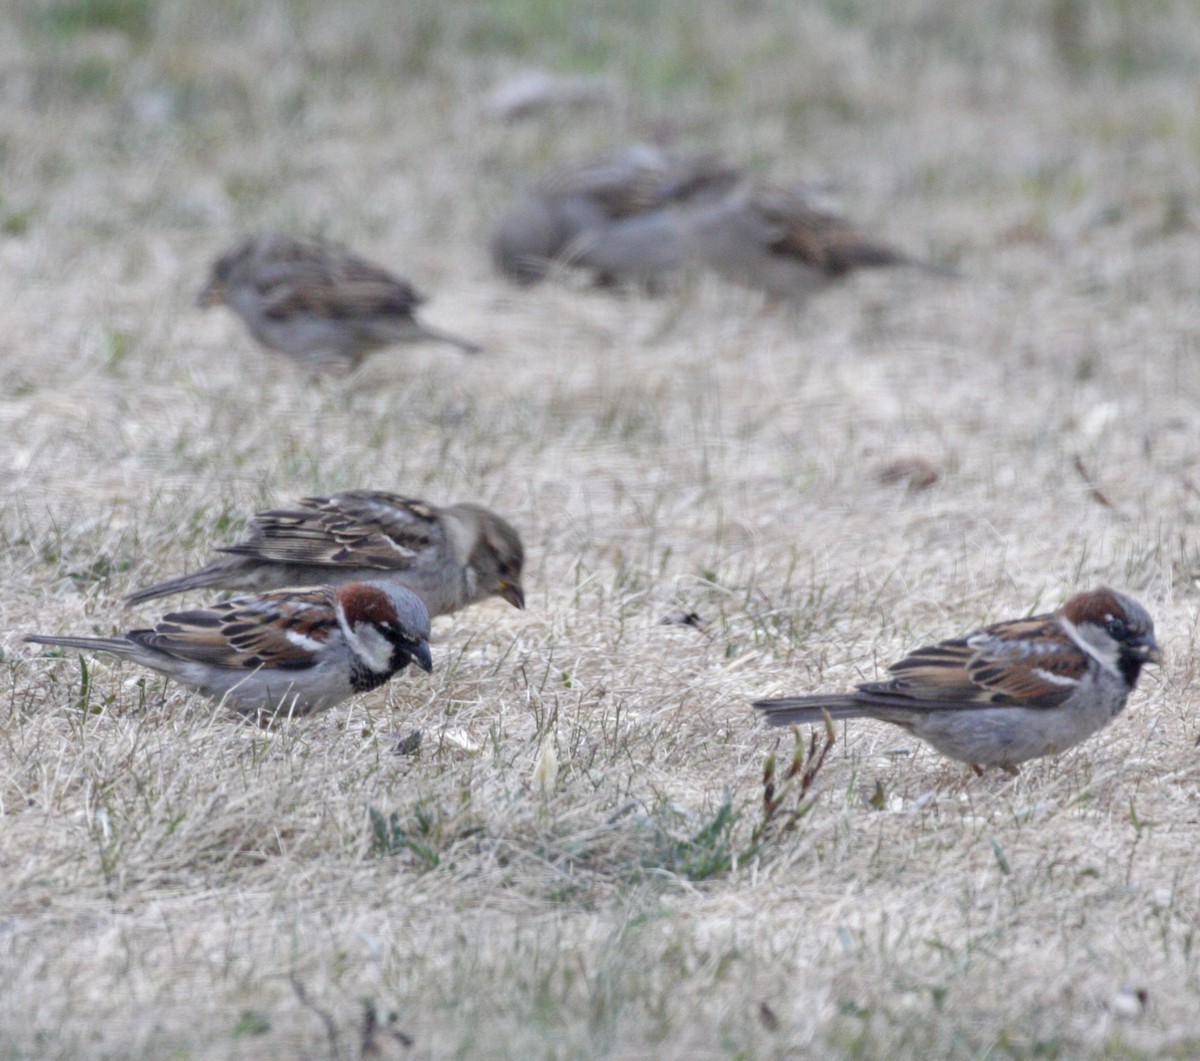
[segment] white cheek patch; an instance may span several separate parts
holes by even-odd
[[[1074,686],[1078,684],[1078,679],[1067,676],[1055,674],[1042,668],[1033,668],[1034,673],[1043,680],[1051,684],[1063,686]]]
[[[1075,625],[1065,618],[1059,618],[1061,626],[1075,644],[1090,657],[1095,660],[1108,671],[1115,674],[1119,673],[1118,662],[1118,646],[1108,635],[1101,633],[1106,643],[1098,644],[1083,636]]]
[[[347,621],[343,607],[339,602],[334,609],[339,626],[348,647],[368,669],[378,673],[386,673],[390,666],[392,655],[392,646],[377,628],[368,623],[361,623],[354,627]]]
[[[389,669],[393,653],[393,647],[377,628],[370,624],[364,623],[352,628],[343,622],[343,629],[348,645],[368,669],[378,673],[386,673]]]

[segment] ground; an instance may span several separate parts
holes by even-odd
[[[32,0],[0,9],[0,485],[0,712],[0,1050],[6,1057],[349,1058],[1193,1057],[1200,1053],[1197,702],[1200,189],[1200,12],[1184,0],[958,4],[945,0],[590,4],[571,2]],[[202,561],[265,504],[355,486],[492,505],[522,530],[528,554],[525,612],[495,601],[435,622],[433,676],[415,673],[318,717],[263,733],[127,663],[24,646],[24,633],[113,633],[159,614],[122,610],[122,594]],[[852,279],[795,308],[692,274],[660,294],[595,290],[568,277],[520,291],[491,272],[487,230],[530,173],[654,136],[722,151],[765,176],[810,182],[864,227],[960,276],[900,269]],[[1107,582],[1149,608],[1168,658],[1107,730],[1063,756],[983,779],[876,722],[839,725],[822,766],[785,781],[799,734],[762,728],[748,705],[757,696],[845,687],[927,640],[1056,606],[1075,590]],[[211,260],[243,232],[267,228],[333,237],[405,275],[429,296],[424,317],[487,346],[476,360],[433,345],[384,351],[348,380],[315,383],[254,343],[231,314],[193,306]],[[531,69],[603,82],[602,102],[502,120],[490,93]],[[897,458],[922,458],[941,472],[926,490],[879,480]],[[775,755],[774,803],[764,804],[764,770]]]

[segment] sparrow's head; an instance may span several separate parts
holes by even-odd
[[[658,202],[713,202],[728,193],[740,180],[742,175],[738,169],[716,154],[707,153],[674,159],[657,190]]]
[[[266,268],[274,266],[277,273],[290,263],[303,260],[313,253],[311,245],[279,233],[260,233],[246,238],[217,259],[211,268],[208,282],[197,296],[197,305],[202,308],[227,303],[232,290],[242,284],[253,281]]]
[[[1133,599],[1106,587],[1074,595],[1063,607],[1062,615],[1094,652],[1097,658],[1112,671],[1121,673],[1131,687],[1137,682],[1143,664],[1162,662],[1162,654],[1155,639],[1153,621],[1147,611]]]
[[[414,593],[399,584],[354,582],[339,587],[336,594],[338,616],[348,643],[358,657],[361,665],[372,675],[389,677],[413,661],[428,673],[433,669],[429,643],[430,619],[426,606]]]
[[[474,504],[465,503],[452,506],[445,511],[474,529],[474,539],[466,562],[480,598],[493,595],[500,597],[518,609],[524,608],[525,598],[521,580],[524,561],[523,545],[517,531],[504,519],[487,509]]]
[[[249,260],[254,252],[257,240],[252,238],[244,241],[216,260],[211,268],[208,281],[197,297],[196,303],[199,308],[207,308],[227,302],[230,285],[241,265]]]

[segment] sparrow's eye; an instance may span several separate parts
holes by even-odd
[[[1125,621],[1119,618],[1111,617],[1106,622],[1105,629],[1109,636],[1118,641],[1124,641],[1129,635],[1129,630]]]

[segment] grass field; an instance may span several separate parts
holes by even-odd
[[[0,7],[0,675],[0,1056],[18,1058],[1140,1058],[1200,1056],[1200,788],[1195,531],[1200,514],[1200,110],[1200,7],[1182,0],[902,1],[573,2],[19,0]],[[159,613],[122,611],[122,594],[199,562],[264,504],[355,486],[491,505],[521,528],[528,552],[526,612],[495,601],[435,622],[433,676],[416,673],[338,709],[264,734],[126,663],[33,651],[22,634],[115,632]],[[685,147],[717,146],[760,173],[821,183],[856,221],[912,252],[956,264],[957,282],[909,270],[855,278],[795,310],[697,275],[657,299],[559,282],[517,291],[490,272],[487,229],[527,174],[666,131]],[[808,787],[783,779],[794,737],[759,726],[750,699],[864,681],[916,644],[1042,608],[1103,581],[1147,605],[1168,656],[1111,727],[1069,754],[981,780],[880,723],[846,725]],[[232,315],[193,308],[210,260],[242,233],[265,227],[340,238],[429,293],[426,319],[487,345],[477,360],[430,345],[381,353],[349,380],[316,384],[255,345]],[[487,106],[492,89],[531,68],[605,79],[608,102],[504,123]],[[926,491],[880,483],[879,468],[905,455],[933,461],[942,478]],[[776,809],[764,810],[763,767],[777,756]],[[694,611],[704,628],[661,622]]]

